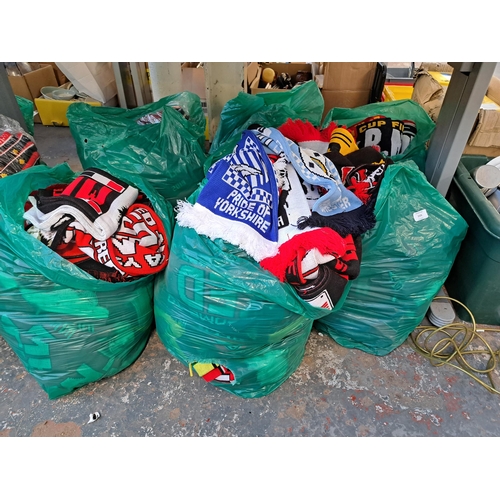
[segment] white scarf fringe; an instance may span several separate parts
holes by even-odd
[[[258,262],[265,258],[275,256],[278,252],[278,242],[272,242],[260,235],[246,224],[242,222],[226,219],[216,215],[203,206],[197,203],[193,205],[186,201],[179,200],[176,209],[177,213],[176,220],[179,226],[192,228],[199,234],[206,236],[213,240],[220,238],[242,249]]]

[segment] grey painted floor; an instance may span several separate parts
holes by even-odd
[[[34,138],[41,157],[46,164],[51,167],[62,163],[66,161],[74,171],[80,171],[82,167],[76,151],[76,146],[68,127],[58,127],[46,126],[39,124],[35,124],[35,129]]]
[[[149,436],[276,436],[343,437],[366,436],[416,437],[429,436],[500,436],[500,396],[489,392],[462,372],[449,366],[434,367],[406,342],[388,355],[377,357],[355,349],[345,349],[328,336],[312,330],[302,363],[292,376],[270,395],[257,399],[242,399],[190,375],[187,369],[167,352],[155,331],[137,362],[117,375],[86,386],[62,398],[50,401],[4,340],[0,338],[0,436],[10,437],[33,436],[98,436],[102,437]],[[43,159],[50,167],[66,160],[76,171],[81,167],[68,129],[36,126],[35,138]],[[486,335],[494,349],[500,348],[500,338],[498,333]],[[88,424],[90,413],[99,412],[102,417]],[[494,378],[500,380],[500,371],[495,369]]]

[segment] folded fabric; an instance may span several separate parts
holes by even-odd
[[[260,265],[265,269],[273,274],[282,282],[287,281],[287,272],[291,267],[296,269],[295,274],[300,277],[300,281],[307,279],[308,275],[312,274],[317,271],[317,266],[344,255],[346,251],[346,244],[344,238],[330,228],[319,228],[298,233],[292,238],[280,245],[278,254],[260,261]],[[307,254],[312,261],[307,261],[304,267],[302,263]],[[327,256],[323,260],[322,256]]]
[[[365,205],[370,203],[374,205],[381,182],[387,167],[387,163],[383,160],[379,163],[375,163],[368,165],[363,165],[353,168],[346,172],[343,181],[345,186],[357,196]]]
[[[287,269],[286,278],[287,282],[293,285],[299,296],[313,306],[326,309],[332,310],[341,298],[348,281],[355,279],[359,276],[361,256],[361,237],[359,236],[354,239],[349,235],[344,239],[345,249],[345,253],[330,261],[317,266],[317,273],[306,276],[298,272],[300,268],[297,266],[291,266]]]
[[[82,226],[77,222],[73,222],[66,228],[63,242],[54,250],[62,256],[77,265],[87,261],[89,257],[96,262],[108,268],[110,273],[118,272],[124,280],[156,273],[164,269],[168,262],[168,250],[165,230],[161,220],[154,211],[145,205],[139,204],[133,204],[122,219],[118,231],[107,240],[97,240],[91,235],[85,232]],[[105,272],[105,269],[99,268],[100,272]],[[84,266],[89,267],[88,262]]]
[[[223,366],[215,363],[203,363],[195,362],[190,365],[190,369],[192,366],[198,375],[208,382],[212,382],[212,381],[228,383],[233,382],[235,379],[234,374],[230,370]]]
[[[323,154],[327,152],[333,129],[336,128],[336,124],[332,121],[328,126],[328,127],[322,130],[317,129],[314,125],[307,120],[303,121],[299,119],[293,120],[290,117],[285,123],[277,128],[285,137],[296,143],[301,147],[307,148],[320,153]]]
[[[331,310],[333,310],[340,299],[346,287],[348,280],[342,277],[327,265],[323,265],[319,267],[317,279],[313,280],[309,280],[302,283],[294,283],[290,277],[290,282],[294,287],[297,293],[301,299],[307,302],[314,307]]]
[[[142,276],[156,273],[164,269],[168,262],[169,253],[165,229],[159,216],[151,209],[145,205],[139,204],[134,204],[129,209],[121,221],[119,229],[110,239],[108,246],[110,258],[116,268],[132,276]]]
[[[363,147],[345,155],[342,154],[338,151],[333,149],[324,155],[333,162],[344,184],[345,175],[355,167],[377,163],[384,161],[388,164],[394,163],[391,159],[384,156],[376,149],[372,146],[366,146],[368,147]]]
[[[278,247],[278,194],[277,183],[272,164],[261,144],[250,131],[245,131],[233,151],[213,164],[206,174],[207,180],[194,205],[182,200],[178,202],[176,220],[179,225],[195,229],[197,233],[213,239],[220,238],[243,249],[257,261],[276,254]]]
[[[401,152],[404,152],[409,146],[411,142],[415,137],[417,133],[416,123],[411,120],[402,120],[403,126],[403,132],[401,138],[402,143],[401,146]]]
[[[350,235],[345,238],[345,243],[346,249],[344,254],[334,261],[329,264],[340,276],[348,280],[353,280],[357,278],[360,272],[360,268],[362,257],[362,241],[361,236],[353,237]]]
[[[372,211],[367,211],[365,205],[350,191],[345,188],[334,164],[325,156],[306,148],[302,148],[282,135],[277,129],[271,128],[258,127],[251,130],[262,144],[271,152],[281,156],[292,165],[301,179],[312,212],[311,216],[304,216],[298,223],[297,228],[302,229],[309,227],[330,227],[343,236],[350,234],[357,235],[363,233],[375,226],[375,219]]]
[[[39,229],[51,231],[59,224],[62,218],[70,216],[82,226],[84,230],[98,240],[102,241],[107,239],[116,232],[122,216],[136,199],[139,190],[121,181],[108,173],[96,168],[91,168],[82,173],[58,196],[46,196],[42,194],[28,198],[33,206],[24,214],[24,218]]]

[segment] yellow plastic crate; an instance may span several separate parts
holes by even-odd
[[[413,86],[407,85],[385,85],[384,87],[383,94],[386,101],[394,101],[398,100],[411,99],[413,91]]]
[[[74,104],[78,104],[84,101],[76,101],[54,100],[40,98],[36,98],[34,101],[43,125],[56,126],[69,126],[68,120],[66,114],[69,105]],[[94,106],[101,106],[102,104],[97,101],[90,101],[90,100],[85,103]]]

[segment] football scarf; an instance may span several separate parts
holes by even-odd
[[[149,200],[143,193],[138,192],[137,202],[130,206],[122,218],[117,231],[108,240],[98,240],[85,231],[84,227],[71,216],[61,217],[51,231],[42,230],[25,220],[25,228],[29,233],[63,257],[98,279],[113,282],[131,281],[146,275],[156,273],[166,268],[169,254],[165,230],[162,221],[155,212]],[[68,184],[55,184],[46,188],[33,191],[29,198],[50,197],[57,197],[66,190]],[[31,210],[32,205],[29,199],[25,204],[25,211]]]
[[[363,165],[349,169],[344,168],[345,175],[343,179],[344,185],[358,197],[365,205],[369,204],[374,205],[377,193],[378,193],[382,179],[387,167],[387,163],[382,160],[379,164]]]
[[[0,176],[2,177],[16,173],[22,170],[38,164],[40,160],[40,156],[34,143],[30,136],[21,132],[13,134],[9,132],[5,132],[0,135]]]
[[[333,310],[342,296],[348,281],[326,265],[319,266],[317,279],[313,280],[306,280],[303,282],[294,282],[291,276],[288,281],[293,285],[300,298],[314,307],[330,310]]]
[[[279,200],[278,203],[278,244],[281,245],[287,241],[300,231],[297,226],[299,219],[310,216],[311,212],[308,200],[305,194],[301,181],[292,165],[283,158],[279,157],[273,162],[273,167],[278,183]]]
[[[330,142],[328,146],[327,152],[336,151],[343,155],[346,155],[359,149],[353,136],[346,128],[340,127],[333,130],[330,137]]]
[[[116,268],[132,276],[143,276],[156,273],[164,269],[168,262],[168,250],[166,233],[160,217],[151,209],[145,205],[139,204],[134,204],[129,209],[121,221],[119,229],[110,239],[108,246],[111,261]]]
[[[342,295],[348,280],[356,278],[359,273],[359,260],[361,256],[361,237],[355,238],[359,246],[356,248],[350,235],[342,239],[337,233],[328,228],[320,228],[297,235],[286,243],[280,246],[280,251],[278,255],[260,262],[261,266],[273,274],[282,282],[286,282],[293,286],[300,297],[314,307],[332,310]]]
[[[354,137],[359,148],[376,145],[379,146],[382,153],[387,156],[394,156],[403,153],[407,148],[417,132],[415,122],[408,120],[392,120],[391,118],[380,115],[376,115],[365,119],[348,128]]]
[[[369,204],[374,207],[378,191],[387,166],[394,162],[389,158],[385,158],[380,152],[371,147],[364,147],[345,156],[336,151],[331,151],[325,154],[335,165],[341,177],[343,184],[359,198],[365,205]]]
[[[138,195],[138,190],[121,181],[108,173],[96,168],[84,170],[59,196],[47,196],[40,195],[28,198],[33,206],[24,214],[24,218],[39,229],[51,231],[65,218],[71,217],[82,226],[84,231],[88,233],[98,240],[105,240],[112,236],[116,231],[124,213],[136,199]]]
[[[206,381],[209,382],[215,381],[216,382],[231,383],[235,381],[234,374],[230,370],[223,366],[215,363],[206,363],[194,362],[189,365],[191,377],[192,375],[192,367],[196,372],[196,373]]]
[[[165,230],[161,220],[155,212],[144,204],[133,204],[122,219],[118,231],[108,239],[100,241],[84,231],[81,225],[77,222],[72,223],[66,228],[63,242],[54,250],[62,256],[77,265],[86,261],[89,257],[94,261],[108,268],[110,273],[118,272],[124,280],[156,273],[164,269],[168,262],[168,250]]]
[[[245,131],[233,151],[213,164],[207,172],[207,180],[194,205],[182,200],[178,202],[176,220],[179,225],[195,229],[197,233],[213,239],[220,238],[243,249],[257,261],[276,254],[278,247],[278,196],[277,183],[271,162],[261,144],[250,131]]]
[[[285,161],[291,164],[301,179],[312,213],[298,221],[297,228],[302,229],[309,227],[329,227],[337,232],[342,236],[361,234],[372,228],[375,224],[375,219],[372,211],[367,211],[363,203],[350,191],[345,188],[337,170],[331,161],[323,155],[314,151],[300,147],[292,141],[286,138],[276,129],[270,128],[258,127],[251,130],[260,142],[273,153],[285,159]]]
[[[287,281],[287,272],[293,267],[295,270],[294,274],[300,277],[300,281],[304,280],[310,277],[314,277],[314,272],[317,272],[318,265],[322,264],[344,255],[346,251],[346,244],[343,238],[337,233],[329,228],[319,228],[295,234],[297,235],[280,245],[278,255],[264,259],[259,263],[262,267],[273,274],[282,282]],[[307,255],[309,260],[303,262]]]
[[[286,278],[289,283],[293,285],[299,297],[306,301],[315,307],[332,310],[340,299],[349,280],[356,279],[360,272],[361,250],[361,237],[359,236],[353,239],[350,235],[345,238],[345,253],[337,258],[318,266],[317,271],[314,275],[305,276],[297,272],[298,268],[292,265],[287,269]]]
[[[319,153],[323,154],[327,152],[332,134],[332,131],[336,128],[336,124],[333,122],[326,128],[322,130],[319,130],[308,121],[303,121],[299,119],[293,120],[289,118],[285,123],[277,128],[285,137],[296,143],[301,147],[310,149]]]

